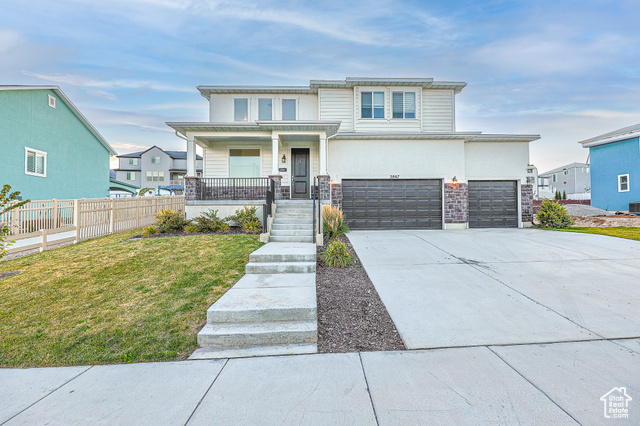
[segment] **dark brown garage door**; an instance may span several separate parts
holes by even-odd
[[[379,180],[342,180],[343,202],[343,210],[349,227],[354,230],[361,229],[442,229],[442,186],[440,180],[415,180],[381,179]]]
[[[517,181],[469,181],[468,185],[469,207],[469,228],[509,228],[518,226]]]

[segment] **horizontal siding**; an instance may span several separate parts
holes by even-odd
[[[392,120],[382,119],[359,119],[357,125],[357,130],[360,132],[421,132],[420,120],[416,119],[396,119]]]
[[[353,130],[353,106],[352,104],[353,92],[349,90],[342,90],[320,89],[318,93],[320,107],[319,116],[319,120],[341,121],[340,131],[344,132]]]
[[[425,90],[423,93],[423,122],[422,131],[454,131],[454,109],[453,92],[450,90]]]

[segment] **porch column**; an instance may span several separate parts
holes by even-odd
[[[278,156],[279,152],[278,153],[279,143],[279,138],[277,134],[272,136],[272,175],[279,175],[279,160]]]
[[[328,175],[327,170],[327,140],[326,135],[321,135],[319,141],[320,168],[319,175]]]
[[[195,140],[193,136],[187,136],[187,172],[186,177],[197,177],[196,170],[196,147]]]

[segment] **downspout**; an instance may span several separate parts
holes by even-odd
[[[327,146],[326,153],[327,159],[326,157],[327,174],[328,172],[330,177],[329,168],[328,156],[329,150],[329,140],[334,137],[338,135],[338,133],[335,134],[331,136],[327,136]],[[332,189],[333,183],[332,185],[332,180],[330,180],[329,185],[330,185],[329,198],[329,206],[332,206]]]

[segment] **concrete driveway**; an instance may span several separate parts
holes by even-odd
[[[595,235],[523,229],[452,231],[353,231],[349,237],[408,349],[562,342],[640,337],[640,242]]]

